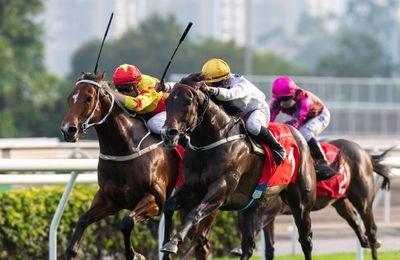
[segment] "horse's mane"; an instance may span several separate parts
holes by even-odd
[[[91,80],[95,81],[97,78],[99,76],[91,72],[81,72],[79,76],[78,75],[78,80]]]
[[[181,79],[179,83],[187,85],[192,87],[205,93],[204,88],[204,87],[208,85],[205,83],[206,76],[201,73],[193,73],[188,75]],[[230,105],[230,102],[226,102],[216,99],[216,97],[211,95],[210,98],[214,103],[222,109],[230,116],[237,117],[238,112],[236,108],[234,106]]]
[[[184,84],[193,87],[197,89],[200,89],[203,84],[205,84],[204,80],[206,80],[206,77],[201,73],[192,73],[182,78],[179,83],[182,84]]]

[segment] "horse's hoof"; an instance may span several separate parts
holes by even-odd
[[[135,253],[133,260],[145,260],[146,258],[144,256],[139,253]]]
[[[178,250],[178,245],[172,241],[171,241],[167,243],[159,250],[164,253],[168,253],[177,254]]]
[[[381,241],[377,240],[375,244],[375,248],[377,249],[381,247],[382,245]]]
[[[242,256],[242,249],[240,248],[235,248],[231,250],[230,253],[230,254],[236,256],[240,256],[238,257]]]
[[[362,240],[361,242],[360,240],[360,243],[361,247],[366,248],[370,248],[370,246],[368,240],[366,236],[364,236]]]

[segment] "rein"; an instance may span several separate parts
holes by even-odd
[[[227,136],[224,138],[210,144],[203,146],[200,147],[192,145],[189,139],[188,146],[191,150],[196,151],[204,151],[209,150],[224,144],[230,142],[237,140],[246,138],[248,136],[245,134],[236,134],[238,135],[231,136]],[[191,133],[203,122],[204,118],[205,115],[208,110],[210,101],[210,97],[208,92],[203,93],[205,94],[206,98],[204,103],[205,103],[204,107],[205,107],[200,116],[198,116],[195,124],[189,127],[184,131],[180,131],[179,134],[182,135],[186,135]],[[198,93],[196,89],[188,85],[177,85],[176,87],[186,88],[190,90],[195,96],[198,96]],[[235,121],[231,128],[228,130],[227,135],[231,129],[238,121]]]
[[[198,115],[195,123],[191,126],[187,127],[187,129],[183,131],[179,131],[179,135],[183,135],[181,136],[187,135],[191,133],[203,122],[204,118],[209,106],[210,97],[208,92],[204,93],[206,97],[204,109],[199,117]],[[179,88],[186,88],[190,90],[196,97],[198,97],[198,93],[196,89],[188,85],[182,85],[177,85],[174,87]]]
[[[112,94],[111,97],[111,104],[109,109],[106,115],[98,122],[93,123],[89,123],[93,117],[99,105],[100,99],[100,89],[103,87],[97,82],[92,80],[88,80],[84,79],[76,82],[75,85],[77,85],[83,83],[87,83],[96,86],[97,91],[97,95],[96,104],[94,108],[89,116],[82,124],[81,129],[83,133],[87,133],[85,132],[91,127],[97,125],[103,124],[111,113],[113,109],[114,105],[115,98]]]
[[[99,102],[100,96],[100,90],[102,87],[102,85],[96,81],[84,79],[76,82],[75,85],[83,83],[87,83],[96,86],[97,91],[97,95],[96,104],[94,108],[89,116],[82,125],[81,129],[84,134],[90,127],[103,124],[107,119],[110,115],[114,107],[115,102],[123,112],[131,117],[136,117],[136,114],[132,114],[128,112],[125,108],[115,97],[112,93],[107,92],[111,97],[111,104],[109,109],[106,115],[98,122],[93,123],[89,123],[93,117],[99,105],[100,101]],[[137,117],[143,121],[145,126],[148,131],[139,142],[136,148],[134,153],[127,155],[122,156],[108,155],[99,153],[99,158],[104,160],[117,161],[126,161],[134,159],[139,157],[157,148],[164,143],[163,141],[156,143],[145,148],[141,150],[140,148],[143,142],[151,133],[148,128],[145,119],[141,117]]]

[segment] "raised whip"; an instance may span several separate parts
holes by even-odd
[[[163,82],[167,72],[171,64],[172,60],[174,57],[180,45],[184,40],[186,36],[191,28],[193,24],[192,22],[189,22],[179,41],[179,42],[174,51],[168,63],[160,80],[160,82]]]
[[[109,20],[105,33],[103,37],[103,38],[100,49],[98,55],[96,63],[94,69],[94,74],[97,74],[98,65],[102,50],[104,43],[110,27],[113,17],[113,13],[112,13]]]

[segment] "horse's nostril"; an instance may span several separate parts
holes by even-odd
[[[67,132],[69,135],[73,135],[76,134],[77,130],[77,127],[71,126],[69,128],[68,126]]]
[[[170,137],[174,137],[175,136],[179,134],[177,133],[179,133],[177,129],[171,129],[167,130],[166,134]]]

